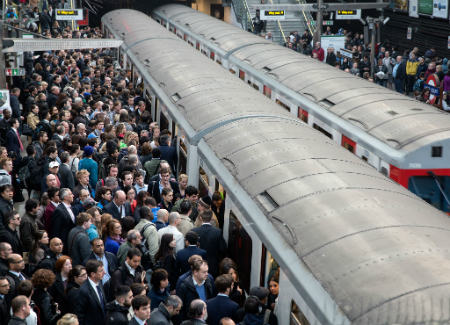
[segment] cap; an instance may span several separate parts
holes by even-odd
[[[97,202],[93,199],[90,197],[86,198],[83,202],[83,206],[91,205],[95,205],[99,202]]]
[[[49,168],[59,167],[59,163],[57,161],[53,161],[49,163]]]
[[[255,296],[261,301],[268,297],[268,296],[270,292],[268,288],[258,286],[250,289],[250,293],[249,291],[250,296]]]
[[[98,138],[95,133],[91,133],[88,135],[88,139],[94,138]]]
[[[86,156],[89,156],[93,154],[94,150],[94,148],[90,146],[85,146],[84,148],[84,152]]]

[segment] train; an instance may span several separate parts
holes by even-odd
[[[362,79],[296,52],[268,41],[232,25],[180,4],[172,4],[159,7],[152,12],[152,17],[170,31],[261,93],[310,126],[318,130],[389,177],[439,209],[450,213],[450,166],[448,162],[450,157],[450,118],[449,114],[432,106],[424,104],[373,83],[366,82]]]
[[[259,92],[251,91],[247,82],[236,77],[143,13],[122,8],[102,16],[102,27],[106,36],[124,41],[115,55],[122,68],[132,70],[131,81],[142,87],[148,109],[153,119],[171,131],[180,157],[176,174],[187,173],[189,184],[198,187],[202,195],[219,191],[224,195],[225,207],[223,235],[228,244],[229,256],[235,260],[246,292],[255,286],[266,286],[273,265],[279,265],[279,292],[276,313],[280,325],[337,324],[419,324],[449,321],[450,255],[448,249],[450,242],[450,220],[447,214],[424,201],[316,129],[312,128]]]

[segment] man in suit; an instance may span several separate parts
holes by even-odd
[[[133,298],[132,303],[133,310],[135,315],[134,316],[130,321],[128,324],[131,325],[140,325],[147,324],[146,322],[150,317],[151,310],[150,309],[150,299],[144,295],[140,295],[138,296]],[[82,325],[81,321],[79,325]]]
[[[59,173],[61,177],[60,179],[62,188],[68,188],[72,189],[75,187],[75,183],[72,171],[71,170],[67,163],[68,163],[70,157],[68,152],[62,152],[60,156],[61,164],[59,168]]]
[[[22,158],[20,153],[24,150],[24,148],[19,135],[18,130],[20,126],[20,121],[16,118],[12,118],[8,121],[11,128],[8,132],[6,136],[7,148],[8,152],[12,151],[17,154],[17,158],[13,162],[13,174],[17,174],[21,165]],[[15,188],[14,184],[13,185]]]
[[[176,278],[185,273],[191,270],[191,267],[188,261],[190,257],[194,255],[198,255],[202,257],[202,258],[206,260],[207,256],[206,250],[201,249],[197,247],[199,237],[198,234],[192,231],[186,232],[185,240],[186,248],[181,250],[177,253],[176,258],[174,269],[175,274]]]
[[[120,221],[120,220],[126,216],[133,216],[131,208],[130,203],[126,201],[126,196],[124,192],[120,190],[114,194],[114,199],[108,204],[104,207],[103,212],[103,213],[107,213],[111,214],[114,218]]]
[[[8,270],[8,266],[7,259],[12,252],[12,248],[10,244],[5,242],[0,242],[0,276],[5,276]]]
[[[10,290],[10,286],[9,282],[4,276],[0,276],[0,325],[7,325],[9,321],[10,317],[10,312],[9,314],[10,306],[7,305],[5,298]]]
[[[51,218],[54,211],[60,202],[59,193],[60,189],[56,187],[49,187],[47,190],[48,198],[49,196],[50,201],[49,205],[45,208],[44,215],[44,226],[45,230],[50,238],[52,238],[51,229]]]
[[[91,242],[91,247],[92,251],[90,255],[83,261],[82,265],[85,266],[89,260],[97,260],[102,261],[104,268],[105,274],[102,281],[104,285],[111,277],[116,269],[119,265],[119,263],[116,256],[112,253],[105,251],[104,245],[103,241],[99,238],[94,238]]]
[[[193,228],[192,231],[196,232],[200,238],[200,248],[207,251],[207,259],[209,266],[209,272],[214,278],[219,274],[218,265],[219,261],[226,256],[227,249],[227,245],[223,237],[222,230],[212,227],[210,223],[213,216],[212,210],[205,210],[198,216],[202,222],[202,227]]]
[[[176,149],[170,146],[169,136],[167,135],[161,135],[160,138],[160,144],[159,148],[161,152],[161,160],[165,160],[167,161],[174,172],[176,171],[177,161],[177,156]]]
[[[23,119],[23,117],[21,118],[20,104],[19,101],[18,97],[20,96],[20,92],[21,92],[19,88],[13,88],[11,91],[10,101],[11,111],[11,117],[16,119],[19,120]]]
[[[396,91],[402,94],[404,89],[404,85],[406,77],[406,63],[402,60],[402,56],[398,55],[396,59],[396,64],[393,68],[393,74],[395,86]]]
[[[104,289],[101,282],[105,273],[103,263],[97,260],[89,260],[86,265],[86,271],[88,278],[79,289],[79,294],[75,309],[75,313],[77,316],[80,325],[95,325],[104,324],[106,313],[106,302]]]
[[[48,95],[47,100],[48,107],[50,108],[56,104],[56,100],[57,101],[59,96],[60,90],[57,86],[52,86],[51,89],[51,93]]]
[[[11,301],[18,295],[18,286],[21,281],[30,279],[26,275],[22,273],[25,268],[25,264],[22,256],[17,254],[12,254],[7,258],[8,264],[8,271],[6,276],[11,278],[14,282],[14,290],[10,290],[8,294],[5,298],[7,305],[10,305]]]
[[[21,217],[17,211],[10,211],[5,214],[3,218],[6,226],[0,233],[0,242],[6,242],[10,244],[12,248],[13,253],[23,256],[23,247],[21,242],[18,236],[16,228],[20,227]]]
[[[165,302],[161,302],[157,309],[154,309],[151,315],[150,319],[147,323],[147,325],[171,325],[172,323],[171,318],[179,313],[182,305],[182,301],[177,295],[171,295],[166,298]]]
[[[72,211],[71,206],[73,199],[73,195],[70,189],[64,188],[60,190],[59,195],[61,202],[55,210],[52,215],[51,220],[52,238],[56,237],[62,240],[64,245],[63,249],[63,253],[67,255],[69,249],[68,236],[71,229],[75,227],[75,216]]]
[[[238,304],[230,299],[229,296],[232,290],[233,282],[233,277],[227,273],[226,275],[222,275],[216,278],[215,283],[216,287],[218,291],[218,295],[214,298],[207,300],[206,303],[209,317],[208,320],[208,324],[213,325],[219,325],[221,318],[228,317],[234,320],[236,312],[239,308]]]

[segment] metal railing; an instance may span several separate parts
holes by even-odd
[[[232,6],[238,22],[241,23],[242,28],[247,31],[252,31],[253,29],[249,9],[245,0],[232,0]]]
[[[304,11],[302,11],[301,14],[306,22],[306,26],[309,30],[310,31],[310,35],[313,35],[316,27],[313,22],[314,22],[313,18],[310,12]],[[304,0],[289,0],[290,3],[295,4],[306,4],[306,1]],[[297,16],[300,13],[296,13]]]

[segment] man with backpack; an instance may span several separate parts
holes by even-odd
[[[425,81],[425,74],[426,73],[422,72],[419,74],[419,78],[415,83],[413,87],[413,90],[414,92],[418,91],[420,93],[423,89],[423,88]]]
[[[101,178],[97,183],[95,190],[97,192],[102,186],[106,186],[106,178],[112,177],[117,179],[118,172],[118,168],[117,165],[113,164],[106,166],[104,165],[102,160],[99,166],[99,173],[98,177]],[[102,176],[105,175],[107,176]]]

